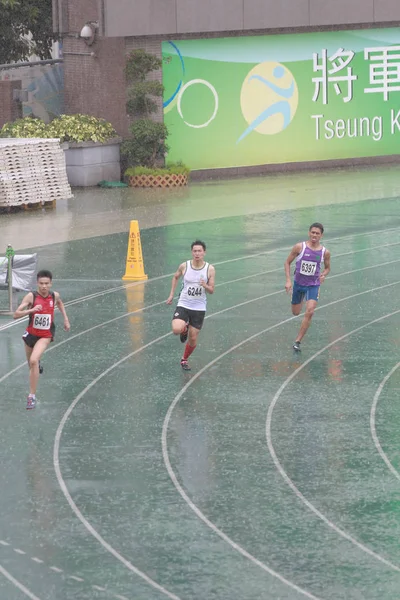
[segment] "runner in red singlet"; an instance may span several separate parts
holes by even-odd
[[[39,377],[39,373],[43,372],[40,362],[40,358],[54,338],[55,327],[54,320],[54,310],[57,305],[64,318],[64,330],[70,331],[70,324],[62,301],[58,292],[51,292],[52,280],[52,272],[45,270],[40,270],[37,275],[37,292],[30,292],[26,295],[14,314],[14,319],[29,316],[29,322],[23,337],[27,359],[30,371],[29,379],[30,389],[27,401],[27,409],[33,409],[36,405],[36,391]]]

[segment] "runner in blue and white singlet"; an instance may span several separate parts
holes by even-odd
[[[183,344],[188,340],[180,364],[184,370],[189,371],[188,358],[193,352],[197,344],[197,337],[202,327],[206,312],[207,302],[206,295],[214,293],[215,279],[215,268],[204,260],[206,246],[204,242],[197,240],[191,244],[192,259],[181,264],[172,279],[171,291],[166,303],[171,305],[179,278],[183,277],[183,283],[176,308],[174,312],[172,323],[172,330],[175,335],[180,335],[180,339]]]
[[[309,230],[308,241],[296,244],[292,249],[285,263],[286,284],[285,287],[287,293],[292,293],[291,303],[293,315],[299,315],[302,309],[303,302],[306,301],[306,311],[297,337],[293,345],[293,350],[300,351],[300,343],[311,323],[312,317],[319,299],[320,286],[324,281],[326,276],[330,271],[330,252],[320,243],[324,229],[321,223],[315,223],[310,226]],[[295,260],[295,271],[293,289],[292,286],[290,272],[290,265]],[[321,274],[321,266],[323,262],[325,268]]]

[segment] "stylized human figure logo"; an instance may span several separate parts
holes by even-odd
[[[249,126],[238,139],[237,144],[255,130],[261,134],[274,135],[284,130],[292,121],[298,107],[298,90],[296,82],[291,72],[284,66],[275,62],[264,62],[253,68],[246,77],[242,86],[240,100],[242,113]]]

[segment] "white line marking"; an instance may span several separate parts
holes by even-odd
[[[155,343],[161,339],[162,339],[168,335],[171,335],[171,333],[165,334],[167,335],[162,336],[156,340],[154,340],[149,344],[138,350],[142,350],[147,347],[151,344]],[[4,380],[6,377],[10,375],[14,372],[20,368],[25,365],[25,362],[18,367],[9,373],[5,376],[3,376],[0,380],[0,382]],[[117,317],[117,319],[122,318],[131,314],[134,314],[135,312],[139,312],[145,309],[146,308],[151,308],[149,307],[145,307],[142,309],[140,309],[131,313],[127,313],[127,315],[124,315],[120,317]],[[336,275],[331,277],[330,279],[333,279],[331,278],[354,272],[354,271],[349,271],[349,272],[341,274]],[[60,342],[60,343],[55,346],[57,346],[61,345],[66,342],[71,340],[73,338],[69,338],[69,340],[64,340],[64,342]],[[272,293],[273,294],[268,294],[266,295],[261,298],[266,297],[270,295],[273,295],[277,293],[281,293],[281,289],[280,291]],[[236,306],[234,307],[230,307],[227,309],[222,310],[224,311],[220,311],[220,312],[224,312],[233,308],[236,308]],[[291,317],[283,322],[281,323],[289,321],[297,317]],[[373,268],[380,265],[374,265],[376,266],[366,267],[364,268],[366,269]],[[84,391],[85,394],[91,386],[88,386]],[[31,560],[36,560],[36,562],[44,562],[34,558]],[[75,399],[77,404],[77,400],[78,402],[81,396],[77,398]],[[93,328],[91,328],[91,330],[95,329],[100,326],[96,326]],[[91,383],[94,385],[97,381],[95,381]],[[241,304],[246,304],[252,301],[250,301]],[[157,305],[163,304],[163,302],[161,303],[157,303]],[[73,337],[77,337],[81,334],[77,334],[77,336],[73,336]],[[105,372],[101,375],[103,376],[107,373]],[[392,262],[398,262],[396,261],[389,261]],[[112,367],[115,368],[116,364]],[[359,271],[357,268],[355,271]],[[87,524],[91,527],[89,523]],[[120,557],[124,560],[126,560],[122,558],[124,557]],[[135,569],[132,564],[133,569]],[[360,269],[360,270],[364,270],[365,269]],[[71,413],[73,408],[72,406]],[[219,314],[221,313],[217,313],[215,314]],[[85,332],[86,334],[89,330],[86,332]],[[73,503],[72,499],[71,497],[71,500]],[[82,514],[82,518],[84,518],[83,516]],[[111,320],[114,321],[115,319]],[[97,535],[93,536],[96,537],[96,536]],[[67,499],[68,501],[68,496]],[[77,507],[76,508],[78,511]],[[70,576],[73,577],[75,576]],[[173,597],[175,596],[170,596]],[[388,264],[390,264],[389,262]],[[380,266],[382,266],[381,264]],[[153,304],[152,306],[154,306]],[[239,304],[238,306],[240,306]],[[323,308],[322,306],[321,308]],[[211,314],[210,316],[212,316]],[[125,566],[127,566],[126,564]],[[156,585],[158,585],[157,583]],[[136,351],[135,352],[136,354]],[[64,416],[65,418],[65,415]]]
[[[17,580],[6,570],[0,565],[0,573],[5,577],[16,587],[32,600],[41,600],[37,597],[33,593]]]
[[[87,520],[80,511],[74,502],[62,477],[59,461],[59,449],[62,432],[65,425],[69,417],[76,405],[87,392],[112,370],[133,356],[154,344],[173,334],[170,332],[159,337],[131,353],[126,356],[112,365],[91,382],[74,400],[64,415],[57,430],[55,438],[53,457],[53,461],[57,479],[60,486],[71,508],[75,514],[88,530],[100,543],[104,547],[128,568],[144,579],[152,586],[159,586],[154,582],[144,573],[135,567],[114,549],[111,545],[106,542]],[[283,292],[280,290],[256,299],[253,299],[210,315],[212,317],[227,311],[271,295]],[[380,287],[347,297],[343,299],[337,300],[325,306],[327,306],[382,288]],[[293,316],[255,335],[251,339],[284,323],[291,321],[297,317]],[[194,381],[202,371],[201,371],[190,380]],[[388,284],[392,286],[399,282]],[[334,277],[344,275],[339,274]],[[170,594],[166,589],[167,594]]]
[[[50,569],[55,572],[58,573],[63,573],[63,570],[57,567],[53,566],[51,566]]]
[[[164,461],[168,473],[174,485],[178,492],[188,505],[203,522],[232,547],[261,568],[292,588],[307,596],[310,594],[284,578],[278,573],[254,557],[220,530],[216,525],[209,520],[193,502],[182,488],[173,470],[169,459],[167,439],[169,422],[174,409],[177,404],[187,390],[203,373],[220,360],[245,344],[250,342],[260,336],[288,322],[297,317],[290,317],[247,338],[229,349],[214,359],[193,375],[187,384],[180,391],[171,404],[168,410],[164,421],[162,433],[162,449]],[[368,290],[337,300],[331,302],[323,306],[317,308],[317,311],[356,297],[400,284],[400,280],[389,284]],[[396,570],[400,570],[396,565],[394,565],[371,551],[367,551],[372,555]],[[350,535],[348,539],[353,540]],[[337,342],[336,339],[331,345]],[[357,541],[356,545],[360,545]]]
[[[384,461],[389,469],[396,478],[400,480],[400,474],[394,467],[381,446],[376,430],[376,421],[375,421],[377,405],[382,391],[387,382],[390,378],[400,366],[400,362],[395,365],[382,381],[378,388],[373,400],[370,416],[370,428],[372,437],[375,445],[381,457]]]
[[[47,349],[46,354],[53,350],[54,350],[67,343],[71,342],[75,339],[91,332],[104,326],[106,326],[119,320],[161,305],[165,305],[165,301],[161,301],[132,311],[106,321],[73,335],[51,346]],[[400,262],[400,258],[395,260],[369,266],[360,269],[356,269],[330,276],[328,280],[338,277],[388,265]],[[270,271],[265,271],[249,276],[245,276],[238,279],[220,283],[216,287],[244,280],[250,278],[275,272],[282,269],[275,269]],[[25,360],[0,378],[0,383],[25,366],[27,365]],[[278,290],[277,292],[256,298],[256,299],[248,301],[248,303],[262,299],[275,294],[283,293],[284,290]],[[242,307],[242,303],[231,308]],[[343,255],[353,254],[353,252],[346,253]],[[214,315],[209,315],[207,318]]]
[[[391,562],[373,551],[358,541],[345,531],[339,528],[322,513],[303,495],[290,478],[283,468],[277,456],[272,443],[271,430],[272,414],[281,394],[298,373],[304,369],[309,363],[322,353],[334,345],[341,341],[371,325],[400,313],[400,309],[371,321],[339,337],[321,349],[309,358],[288,377],[278,390],[273,399],[268,410],[266,422],[266,436],[268,448],[274,463],[279,473],[295,494],[315,515],[338,534],[352,543],[361,550],[381,562],[400,573],[400,567]],[[390,284],[375,289],[383,289],[400,283],[396,282],[394,284]]]
[[[70,301],[65,303],[65,306],[71,306],[76,304],[112,293],[138,286],[151,283],[157,281],[167,278],[172,277],[174,273],[171,273],[148,279],[148,280],[141,282],[127,283],[123,285],[87,295]],[[249,255],[234,258],[223,261],[215,262],[214,265],[220,265],[243,260],[254,258],[265,255],[269,255],[283,251],[291,250],[292,246],[272,249]],[[391,231],[398,231],[399,227],[380,230],[330,238],[328,242],[340,240],[349,239],[356,237],[368,236]],[[0,332],[28,320],[27,318],[22,318],[20,319],[11,321],[5,324],[0,326]],[[373,248],[357,250],[356,252],[370,251]],[[344,254],[352,254],[352,252]],[[380,245],[379,248],[384,246]],[[342,255],[336,255],[337,257]]]
[[[118,600],[130,600],[126,597],[121,595],[114,595],[113,597],[117,599]]]
[[[49,569],[58,574],[64,573],[64,570],[58,567],[54,566],[49,566]],[[95,585],[92,585],[92,588],[102,592],[107,592],[108,590],[106,588]],[[36,557],[30,557],[32,561],[33,561],[39,564],[44,564],[44,561]],[[82,578],[74,576],[68,576],[69,579],[73,579],[80,582],[85,581]],[[20,554],[24,555],[27,553],[22,550],[13,548],[14,551]],[[10,544],[1,540],[0,539],[0,544],[4,546],[10,546]],[[113,595],[110,591],[109,593],[116,598],[124,598],[121,596]],[[125,600],[129,600],[126,597]]]

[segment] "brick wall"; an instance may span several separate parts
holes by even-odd
[[[123,38],[105,38],[98,34],[93,45],[88,46],[83,39],[79,38],[79,33],[86,21],[101,21],[101,16],[98,11],[99,3],[95,0],[68,0],[68,34],[64,36],[63,46],[64,62],[65,102],[65,110],[67,114],[80,113],[89,114],[109,120],[120,135],[126,135],[128,130],[128,122],[126,114],[126,85],[124,73],[125,57],[125,42]],[[100,33],[102,28],[100,23]]]
[[[7,122],[16,120],[18,118],[22,117],[22,106],[20,102],[13,100],[13,91],[17,89],[21,90],[21,81],[0,81],[0,128]]]

